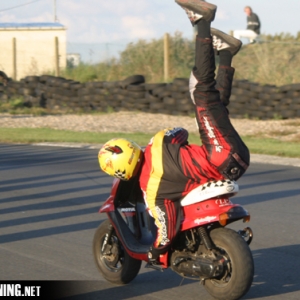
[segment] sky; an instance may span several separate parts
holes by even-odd
[[[70,48],[75,48],[85,44],[106,44],[106,51],[113,50],[113,45],[120,46],[141,39],[149,40],[162,37],[166,33],[173,34],[177,31],[181,31],[184,37],[191,38],[193,33],[192,27],[185,13],[180,6],[176,4],[174,0],[15,0],[5,1],[1,0],[0,5],[0,23],[11,22],[53,22],[56,14],[58,22],[67,27],[67,40]],[[228,33],[231,30],[246,28],[246,16],[243,10],[246,5],[251,6],[253,10],[259,17],[262,23],[261,32],[265,34],[273,34],[283,32],[295,35],[300,31],[300,20],[299,16],[300,6],[300,0],[247,0],[215,0],[211,2],[218,6],[217,14],[212,26]]]

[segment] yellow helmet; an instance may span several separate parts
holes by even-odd
[[[101,169],[108,174],[115,177],[126,181],[136,175],[142,163],[143,157],[143,152],[141,148],[137,144],[126,139],[116,138],[109,141],[103,145],[99,152],[98,157],[99,164]]]

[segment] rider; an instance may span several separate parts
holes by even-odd
[[[171,128],[160,131],[153,137],[144,152],[136,143],[123,139],[114,139],[109,141],[101,148],[98,156],[101,169],[110,175],[126,181],[135,176],[139,176],[139,182],[150,213],[154,218],[158,229],[157,237],[148,253],[149,261],[155,262],[159,255],[167,251],[180,228],[180,199],[196,187],[209,181],[226,179],[235,180],[241,177],[248,167],[250,158],[248,149],[241,139],[229,120],[227,106],[229,102],[234,71],[231,65],[232,58],[240,50],[241,42],[233,37],[209,26],[214,19],[217,6],[200,0],[175,0],[184,9],[193,25],[197,26],[196,50],[195,65],[191,73],[189,86],[191,98],[195,106],[195,112],[201,140],[202,146],[188,144],[188,131],[182,128]],[[215,81],[215,51],[218,56],[220,63],[217,76]]]

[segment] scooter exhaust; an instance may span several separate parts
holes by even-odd
[[[177,257],[172,265],[172,269],[176,272],[183,276],[194,276],[203,277],[207,279],[214,278],[219,276],[223,273],[224,269],[224,259],[216,260],[213,261],[208,259],[197,257],[199,258],[183,257]]]

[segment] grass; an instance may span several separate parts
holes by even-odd
[[[275,139],[267,138],[259,138],[247,136],[242,138],[248,147],[250,149],[251,153],[262,154],[281,156],[285,157],[289,157],[300,158],[300,141],[298,142],[288,142],[280,141]]]
[[[122,137],[134,141],[143,146],[147,145],[153,134],[135,133],[103,133],[81,132],[77,132],[61,130],[57,130],[46,128],[0,128],[0,142],[5,143],[28,143],[51,142],[60,142],[102,144],[110,139],[117,137]],[[286,157],[296,157],[300,158],[300,142],[290,142],[288,143],[273,139],[260,138],[248,136],[242,137],[252,153],[274,155]],[[189,142],[193,144],[201,144],[198,136],[194,134],[190,134]]]

